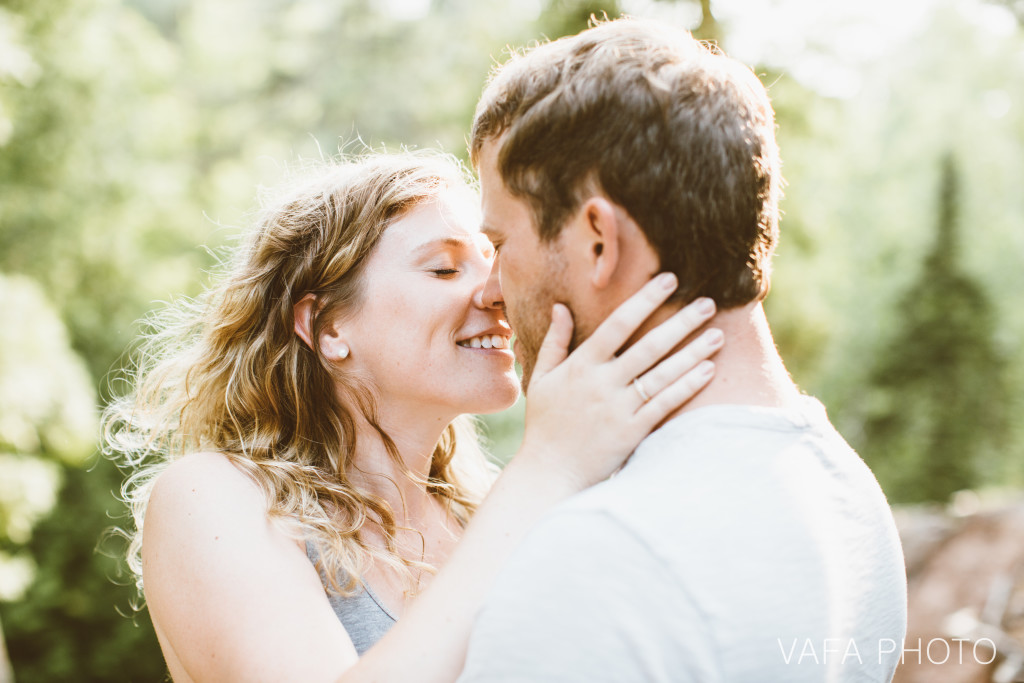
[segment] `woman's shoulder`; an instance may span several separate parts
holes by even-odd
[[[158,480],[163,482],[170,481],[175,483],[193,478],[204,479],[211,476],[220,483],[236,484],[240,485],[246,483],[255,488],[253,481],[223,453],[212,451],[190,453],[172,461],[160,474]]]
[[[264,523],[267,507],[265,496],[255,482],[220,452],[197,452],[176,460],[157,476],[154,482],[146,512],[147,528],[163,521],[187,527],[215,524]]]
[[[175,460],[160,473],[154,483],[154,495],[159,491],[164,494],[175,495],[190,493],[216,492],[222,495],[245,496],[261,496],[259,488],[252,479],[233,463],[228,456],[217,452],[195,452]]]
[[[346,634],[327,600],[321,580],[302,545],[269,519],[265,498],[259,486],[227,457],[216,453],[198,453],[178,459],[157,476],[145,515],[142,554],[145,591],[149,614],[184,667],[204,680],[309,680],[311,668],[328,667],[332,681],[355,660],[355,652],[345,651]]]
[[[304,547],[269,520],[266,497],[256,483],[225,456],[217,453],[196,453],[177,460],[160,473],[155,481],[145,513],[142,548],[143,571],[149,597],[152,582],[162,573],[179,574],[187,566],[210,577],[219,576],[233,581],[239,558],[258,558],[265,563],[284,553],[307,562]]]

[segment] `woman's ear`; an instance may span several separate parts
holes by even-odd
[[[306,344],[311,349],[316,350],[312,342],[312,319],[316,304],[316,298],[314,294],[308,293],[294,305],[294,331]],[[331,325],[321,332],[320,350],[328,359],[337,361],[347,358],[350,352],[348,344],[344,341],[341,329],[336,325]]]
[[[312,318],[316,303],[316,296],[311,293],[307,293],[293,306],[294,328],[296,335],[300,337],[311,350],[315,350],[312,340]]]

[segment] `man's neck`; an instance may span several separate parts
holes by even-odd
[[[690,401],[668,416],[666,420],[702,407],[725,404],[784,408],[792,406],[799,401],[801,394],[789,375],[776,349],[762,305],[755,303],[743,307],[718,312],[702,329],[713,327],[721,329],[725,336],[724,346],[713,359],[715,363],[715,374],[711,382]]]

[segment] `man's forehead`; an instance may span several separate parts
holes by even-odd
[[[480,181],[480,188],[485,200],[491,188],[497,189],[504,186],[498,167],[498,158],[499,142],[493,139],[484,143],[480,151],[476,168],[477,175]]]
[[[500,150],[507,132],[499,136],[489,138],[480,145],[477,155],[478,163],[478,171],[485,166],[496,165],[498,152]]]

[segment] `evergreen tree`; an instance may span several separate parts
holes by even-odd
[[[993,342],[995,323],[993,307],[984,290],[957,262],[962,240],[958,218],[961,188],[957,166],[953,156],[947,156],[942,165],[936,238],[919,276],[898,302],[895,319],[901,322],[898,332],[879,353],[871,379],[873,390],[869,393],[863,453],[878,474],[891,499],[902,501],[945,501],[952,492],[977,485],[980,480],[979,464],[989,464],[1008,430],[1006,403],[1008,393],[1003,380],[1006,363]]]

